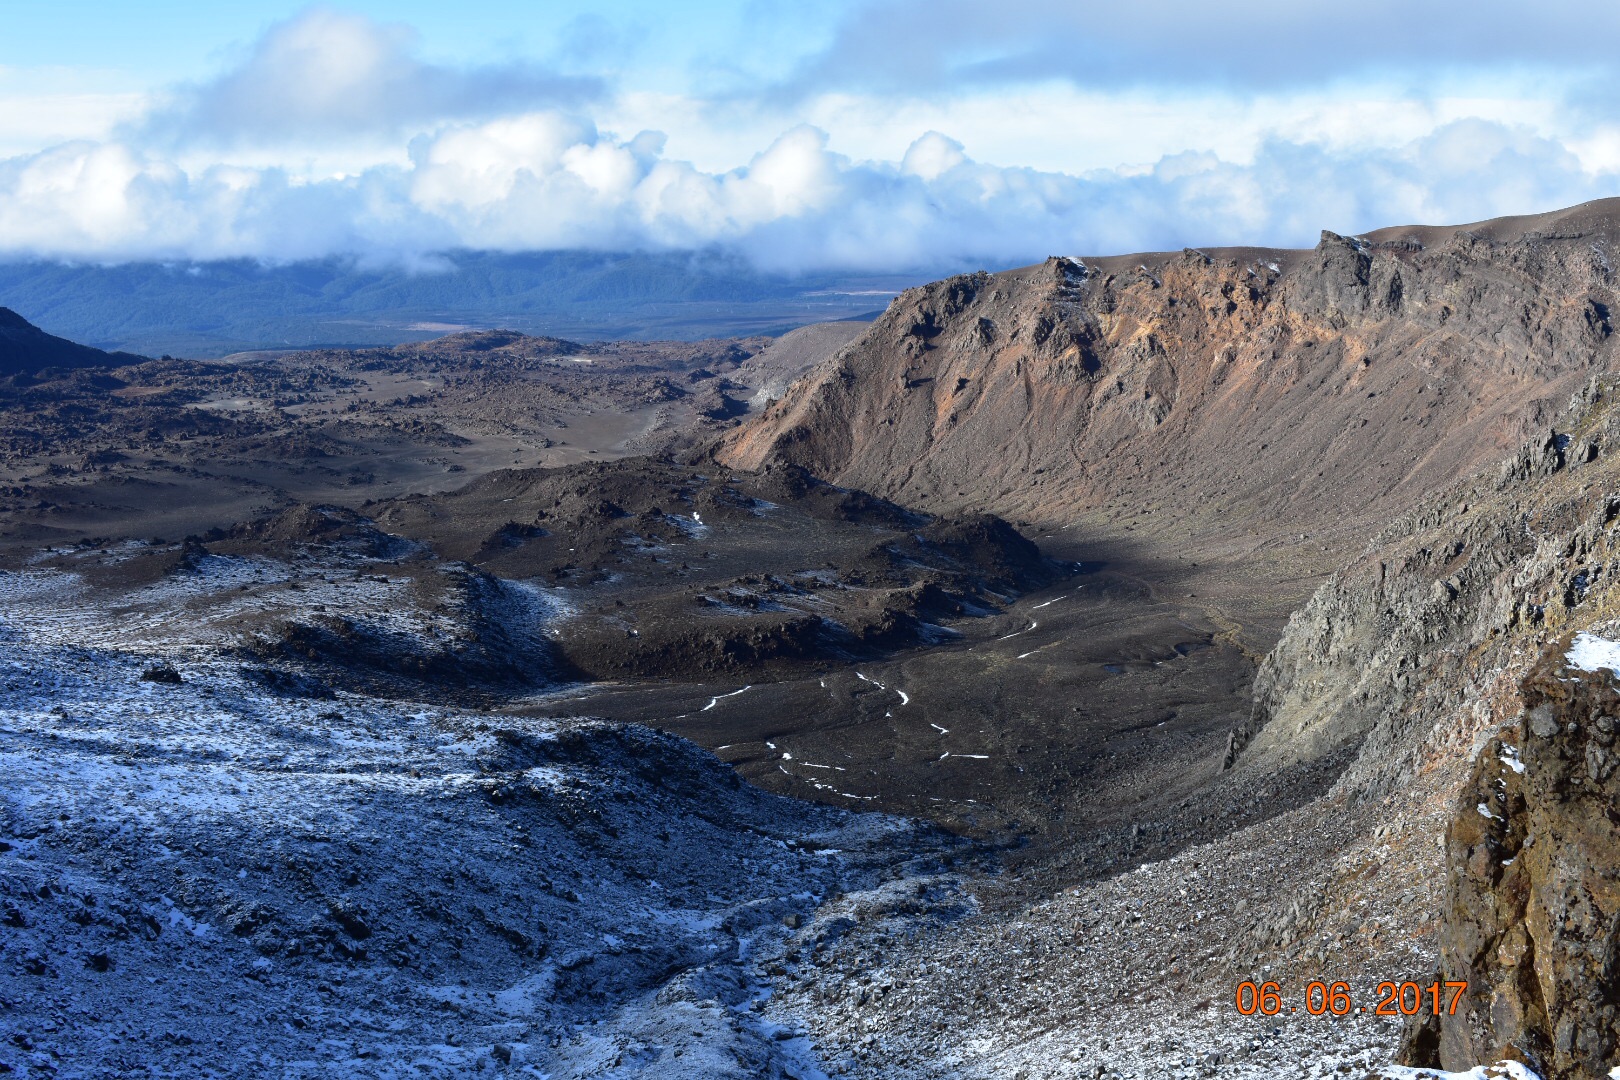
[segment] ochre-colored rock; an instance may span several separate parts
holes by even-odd
[[[726,438],[718,457],[733,468],[754,469],[773,459],[801,465],[821,478],[932,511],[980,508],[1014,520],[1061,526],[1081,519],[1088,534],[1115,532],[1137,541],[1172,534],[1178,551],[1190,540],[1207,556],[1260,535],[1335,533],[1350,547],[1427,493],[1506,455],[1532,434],[1614,353],[1608,314],[1620,296],[1593,247],[1620,233],[1612,200],[1537,220],[1507,220],[1460,230],[1392,229],[1353,239],[1326,232],[1312,251],[1233,249],[1083,260],[1060,258],[1005,273],[964,275],[904,292],[864,334],[796,383],[770,408]]]
[[[1620,741],[1620,684],[1611,670],[1583,671],[1566,666],[1567,636],[1549,648],[1521,684],[1524,711],[1518,722],[1483,747],[1448,830],[1446,904],[1441,940],[1444,979],[1468,980],[1468,994],[1459,1011],[1408,1035],[1407,1054],[1415,1062],[1458,1070],[1507,1057],[1527,1062],[1548,1080],[1592,1080],[1620,1062]]]

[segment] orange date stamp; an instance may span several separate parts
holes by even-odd
[[[1306,986],[1302,1001],[1286,1002],[1280,984],[1273,981],[1258,983],[1246,981],[1237,985],[1235,1003],[1239,1014],[1272,1016],[1302,1012],[1315,1016],[1342,1016],[1359,1013],[1396,1017],[1412,1016],[1426,1010],[1435,1015],[1454,1015],[1467,989],[1466,981],[1436,981],[1426,986],[1412,981],[1379,983],[1375,991],[1376,1002],[1371,1006],[1355,1004],[1350,985],[1342,981],[1330,983],[1314,981]]]

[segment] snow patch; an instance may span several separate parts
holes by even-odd
[[[1605,669],[1620,675],[1620,644],[1584,631],[1577,634],[1571,647],[1566,654],[1566,663],[1571,667],[1581,670],[1593,672]]]
[[[722,699],[737,696],[751,689],[751,685],[745,685],[744,687],[736,691],[715,696],[700,711],[708,711],[714,708]]]
[[[1540,1080],[1540,1076],[1519,1062],[1503,1061],[1492,1065],[1477,1066],[1465,1072],[1450,1072],[1426,1068],[1412,1068],[1394,1065],[1385,1066],[1376,1074],[1377,1080]],[[1620,1080],[1620,1067],[1609,1073],[1612,1080]]]

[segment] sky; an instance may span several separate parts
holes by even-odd
[[[1323,228],[1349,233],[1411,222],[1442,224],[1547,210],[1620,191],[1620,5],[1579,0],[1359,3],[1034,0],[832,0],[814,5],[777,0],[356,2],[315,6],[248,0],[225,5],[163,0],[8,0],[0,9],[0,257],[91,261],[253,259],[276,263],[331,256],[422,266],[453,250],[727,250],[770,270],[904,270],[1016,264],[1046,257],[1231,244],[1310,246]]]

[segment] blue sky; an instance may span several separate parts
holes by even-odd
[[[424,54],[437,61],[470,65],[501,59],[557,56],[563,44],[591,37],[591,32],[618,33],[615,44],[635,46],[622,59],[649,60],[668,49],[682,65],[710,50],[717,33],[742,35],[762,21],[785,26],[798,6],[730,2],[656,3],[643,1],[614,3],[465,0],[454,4],[416,0],[343,3],[340,9],[378,21],[406,23],[420,32]],[[138,4],[108,0],[8,0],[0,44],[0,64],[19,67],[42,66],[81,67],[119,73],[135,86],[206,77],[274,24],[297,14],[304,5],[247,0],[224,4],[203,4],[187,0],[147,0]],[[837,11],[836,3],[820,10]]]
[[[9,1],[0,14],[0,257],[205,259],[242,256],[278,261],[335,254],[411,261],[453,248],[732,249],[768,267],[896,269],[1016,262],[1044,256],[1229,243],[1311,244],[1321,227],[1350,232],[1407,221],[1456,222],[1550,208],[1620,191],[1620,66],[1609,43],[1620,37],[1620,7],[1574,0],[1332,4],[1253,0],[1240,6],[1161,0],[1124,5],[1051,0],[853,0],[815,5],[764,0],[699,3],[356,2],[331,5]]]

